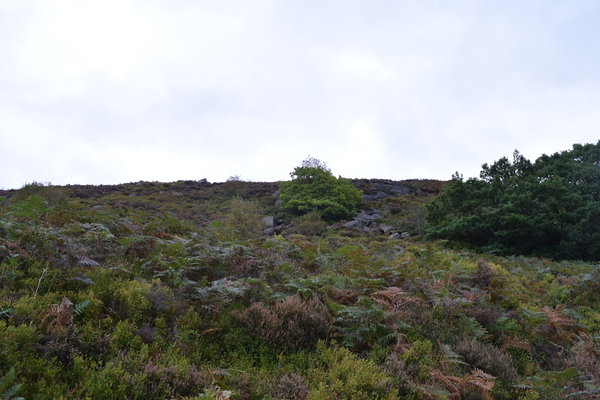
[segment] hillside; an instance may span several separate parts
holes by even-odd
[[[0,394],[3,398],[48,399],[513,399],[597,399],[600,392],[600,320],[597,264],[574,261],[554,262],[546,259],[479,254],[423,238],[425,205],[445,188],[446,182],[418,180],[397,182],[373,179],[352,181],[363,193],[360,218],[328,224],[314,214],[294,216],[277,208],[277,183],[180,181],[171,183],[147,182],[99,186],[69,185],[64,187],[35,185],[0,193],[5,200],[0,212],[0,377]],[[273,217],[274,230],[265,232],[264,217]]]
[[[277,182],[259,182],[231,181],[219,183],[210,183],[203,179],[198,181],[180,181],[167,183],[155,182],[139,182],[114,185],[79,185],[53,186],[55,201],[63,200],[79,208],[110,212],[134,213],[140,217],[150,218],[166,213],[173,217],[191,222],[197,226],[205,226],[216,220],[224,221],[230,204],[228,200],[235,196],[240,196],[260,204],[263,213],[276,215],[280,213],[276,206],[277,196],[273,196],[277,190]],[[448,182],[432,180],[413,180],[397,181],[378,179],[354,179],[353,184],[362,191],[366,207],[372,207],[375,201],[411,194],[424,197],[438,195]],[[0,197],[9,200],[19,190],[0,190]]]

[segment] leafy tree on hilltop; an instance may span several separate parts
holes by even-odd
[[[315,209],[325,220],[337,220],[356,214],[358,204],[361,200],[361,192],[355,188],[350,180],[341,177],[335,178],[325,163],[310,156],[290,173],[293,180],[279,183],[279,189],[282,208],[296,214],[303,214]]]
[[[445,193],[441,195],[428,207],[429,233],[433,238],[441,238],[468,243],[480,247],[485,251],[493,251],[504,254],[529,254],[562,259],[577,259],[600,260],[600,141],[598,144],[574,145],[573,150],[556,153],[550,156],[544,155],[532,163],[515,150],[512,163],[505,157],[491,165],[483,164],[479,179],[471,178],[465,181],[459,174],[455,174]]]

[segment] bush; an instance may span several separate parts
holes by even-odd
[[[467,340],[458,344],[455,349],[456,353],[462,356],[465,362],[471,367],[480,369],[487,373],[497,377],[499,381],[507,387],[509,387],[517,381],[518,376],[518,372],[510,355],[506,353],[502,353],[500,349],[490,344],[483,343],[476,340]]]
[[[294,373],[290,374],[286,374],[273,380],[267,385],[267,390],[270,398],[275,399],[300,400],[305,399],[308,392],[308,389],[305,383],[305,379],[301,375]]]
[[[328,316],[325,307],[316,298],[305,302],[298,295],[289,297],[283,302],[267,307],[260,303],[255,303],[243,312],[234,314],[244,326],[248,327],[255,335],[279,350],[288,351],[297,351],[301,349],[314,347],[319,339],[325,339],[329,326]]]
[[[324,229],[326,225],[317,211],[314,210],[298,218],[293,221],[292,232],[307,236],[311,236],[318,235]]]
[[[234,175],[229,177],[223,185],[223,193],[228,197],[245,197],[247,193],[247,189],[246,184],[239,175]]]
[[[360,359],[346,348],[340,347],[332,347],[328,348],[321,341],[317,349],[320,361],[310,372],[310,379],[313,389],[308,392],[307,400],[326,400],[347,399],[361,400],[388,399],[398,399],[397,391],[393,388],[393,380],[385,375],[383,371],[372,362]]]
[[[16,191],[14,195],[10,197],[9,202],[12,204],[25,200],[35,195],[39,196],[48,204],[52,206],[58,205],[64,202],[66,198],[62,192],[56,187],[52,186],[50,182],[45,182],[47,183],[33,181],[33,182],[24,184],[21,188]]]
[[[315,209],[325,220],[339,220],[356,214],[358,204],[361,200],[361,192],[354,187],[351,181],[340,177],[335,178],[326,164],[314,158],[308,157],[291,173],[292,181],[280,182],[279,187],[281,206],[284,210],[297,214],[303,214]]]
[[[236,197],[231,200],[231,206],[227,221],[227,227],[234,231],[242,238],[247,239],[260,234],[262,227],[260,217],[259,207],[254,203],[246,201],[239,197]]]

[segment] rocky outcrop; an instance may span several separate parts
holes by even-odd
[[[366,179],[356,179],[352,182],[358,189],[363,191],[362,198],[363,202],[372,201],[378,201],[388,197],[399,197],[405,195],[414,193],[413,187],[407,184],[400,182],[391,180],[375,179],[368,180]]]
[[[379,201],[389,197],[398,197],[410,194],[421,196],[438,195],[448,183],[444,181],[430,180],[410,180],[398,181],[383,179],[354,179],[353,183],[355,187],[363,192],[362,201],[366,202],[373,201]]]
[[[380,223],[377,221],[383,217],[374,209],[368,212],[362,211],[350,221],[343,224],[343,226],[366,232],[370,232],[382,235],[386,235],[390,239],[408,239],[411,235],[407,232],[400,232],[392,226],[384,223]]]

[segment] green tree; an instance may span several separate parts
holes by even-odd
[[[279,183],[279,189],[281,205],[284,210],[300,215],[315,210],[326,220],[337,220],[354,215],[357,211],[357,206],[361,200],[361,192],[354,187],[351,180],[340,177],[335,178],[325,163],[310,156],[290,173],[293,180]]]
[[[479,178],[465,180],[456,172],[446,191],[428,206],[429,235],[435,238],[442,238],[478,246],[485,251],[492,251],[504,254],[523,254],[565,259],[600,260],[600,147],[600,141],[597,145],[574,145],[573,150],[556,153],[550,156],[544,155],[532,163],[515,150],[512,163],[505,157],[491,165],[483,164]]]

